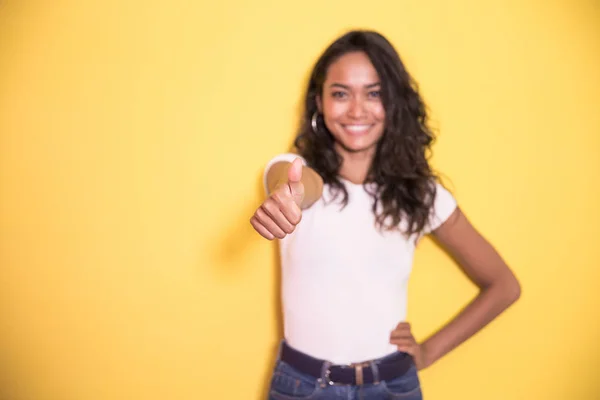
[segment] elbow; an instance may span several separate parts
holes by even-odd
[[[480,287],[481,291],[493,293],[493,296],[497,305],[503,309],[506,309],[520,299],[522,290],[521,284],[515,276],[512,273],[502,278],[499,278],[487,285]]]
[[[504,295],[505,300],[507,303],[507,307],[513,304],[521,298],[522,289],[521,285],[517,278],[512,274],[509,278],[505,280],[502,286],[502,291]]]
[[[511,303],[513,303],[520,299],[521,295],[521,285],[519,281],[515,278],[515,279],[510,292],[512,301]]]

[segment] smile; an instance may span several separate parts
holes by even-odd
[[[353,135],[359,135],[367,133],[373,125],[369,124],[354,124],[352,125],[342,125],[343,128],[349,133]]]

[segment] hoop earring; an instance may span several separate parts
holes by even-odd
[[[311,119],[311,124],[313,132],[316,134],[318,133],[318,123],[317,119],[318,117],[318,110],[317,112],[316,110]]]

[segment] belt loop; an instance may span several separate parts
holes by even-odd
[[[355,382],[357,386],[362,386],[364,383],[363,364],[359,364],[355,366]]]
[[[379,378],[379,372],[378,367],[375,361],[371,361],[370,364],[371,369],[373,376],[374,384],[376,384],[376,385],[380,383]]]

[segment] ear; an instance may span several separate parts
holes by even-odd
[[[317,107],[319,112],[320,113],[322,114],[323,113],[322,108],[322,100],[320,95],[316,95],[316,99],[315,97]]]

